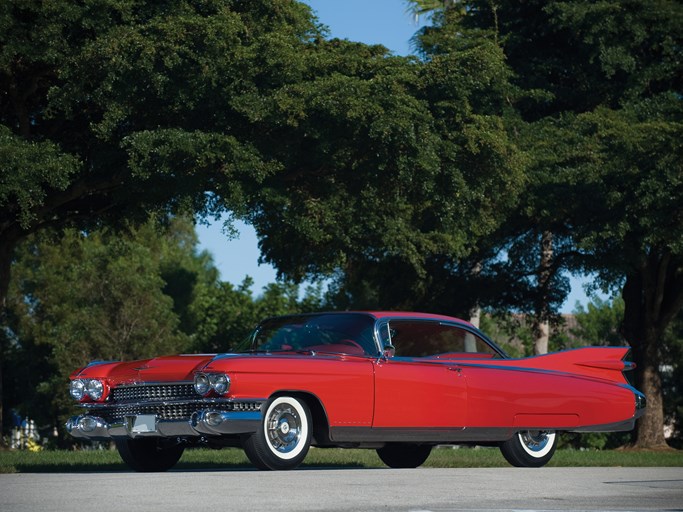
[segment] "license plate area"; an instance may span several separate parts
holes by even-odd
[[[135,434],[140,433],[149,433],[157,431],[156,424],[156,416],[152,414],[153,415],[146,415],[126,416],[126,424],[128,431]]]

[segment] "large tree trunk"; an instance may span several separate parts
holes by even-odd
[[[0,237],[0,329],[5,329],[7,325],[7,299],[9,287],[12,256],[16,242],[12,243],[12,241],[4,239],[4,237]],[[5,350],[4,342],[6,337],[4,333],[0,333],[0,447],[4,447],[4,439],[3,435],[4,431],[3,401],[3,371],[4,359],[3,357]]]
[[[663,448],[667,446],[664,436],[664,415],[660,368],[661,363],[660,344],[665,330],[683,305],[683,272],[681,272],[681,259],[675,257],[667,250],[658,251],[654,247],[639,269],[632,271],[627,277],[622,294],[625,304],[624,322],[622,330],[624,336],[632,348],[634,362],[637,366],[636,373],[636,387],[646,395],[647,401],[646,413],[637,424],[635,446],[641,448]]]
[[[550,325],[548,321],[542,321],[535,324],[534,329],[535,338],[534,343],[534,355],[548,354],[549,345],[550,331]]]
[[[470,311],[469,319],[470,323],[476,327],[476,328],[480,328],[481,314],[482,311],[478,299],[477,302],[474,306]],[[482,262],[477,262],[471,272],[472,277],[475,279],[479,278],[482,270]]]
[[[544,231],[541,236],[541,256],[538,271],[538,287],[539,291],[532,330],[534,337],[534,355],[547,354],[550,334],[549,315],[549,290],[553,274],[553,234],[549,231]]]
[[[15,248],[22,239],[24,235],[17,226],[7,225],[3,225],[0,234],[0,330],[6,329],[8,325],[7,310],[7,301],[9,290],[11,267]],[[4,421],[3,408],[4,404],[3,395],[3,373],[5,347],[6,335],[0,332],[0,447],[4,447],[4,439],[2,435],[4,431]]]

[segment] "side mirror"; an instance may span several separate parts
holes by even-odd
[[[395,352],[396,350],[394,346],[390,344],[385,344],[383,350],[383,357],[388,358],[386,359],[392,358],[395,356]]]

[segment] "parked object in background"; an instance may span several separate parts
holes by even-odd
[[[43,448],[42,441],[34,420],[30,419],[27,417],[12,428],[10,436],[10,448],[33,451],[41,451]]]
[[[85,408],[85,413],[70,419],[66,427],[74,437],[99,440],[113,439],[123,460],[136,471],[164,471],[174,466],[188,445],[241,446],[253,464],[260,469],[282,470],[294,468],[304,460],[310,446],[372,448],[389,467],[417,467],[425,461],[436,444],[498,445],[506,459],[515,466],[540,467],[549,462],[556,448],[558,432],[630,431],[645,409],[645,397],[628,384],[623,372],[634,367],[625,360],[628,348],[591,347],[528,358],[512,359],[477,329],[465,321],[441,315],[388,312],[342,312],[275,317],[262,322],[235,353],[170,356],[135,362],[95,362],[71,374],[70,394]]]

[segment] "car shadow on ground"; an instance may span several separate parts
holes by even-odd
[[[136,473],[123,463],[83,464],[36,464],[24,465],[19,463],[14,465],[14,469],[19,473],[126,473]],[[248,471],[261,472],[249,463],[232,464],[180,462],[168,472],[239,472]],[[328,470],[373,469],[383,469],[379,467],[372,467],[355,463],[341,464],[305,463],[297,468],[289,471]]]

